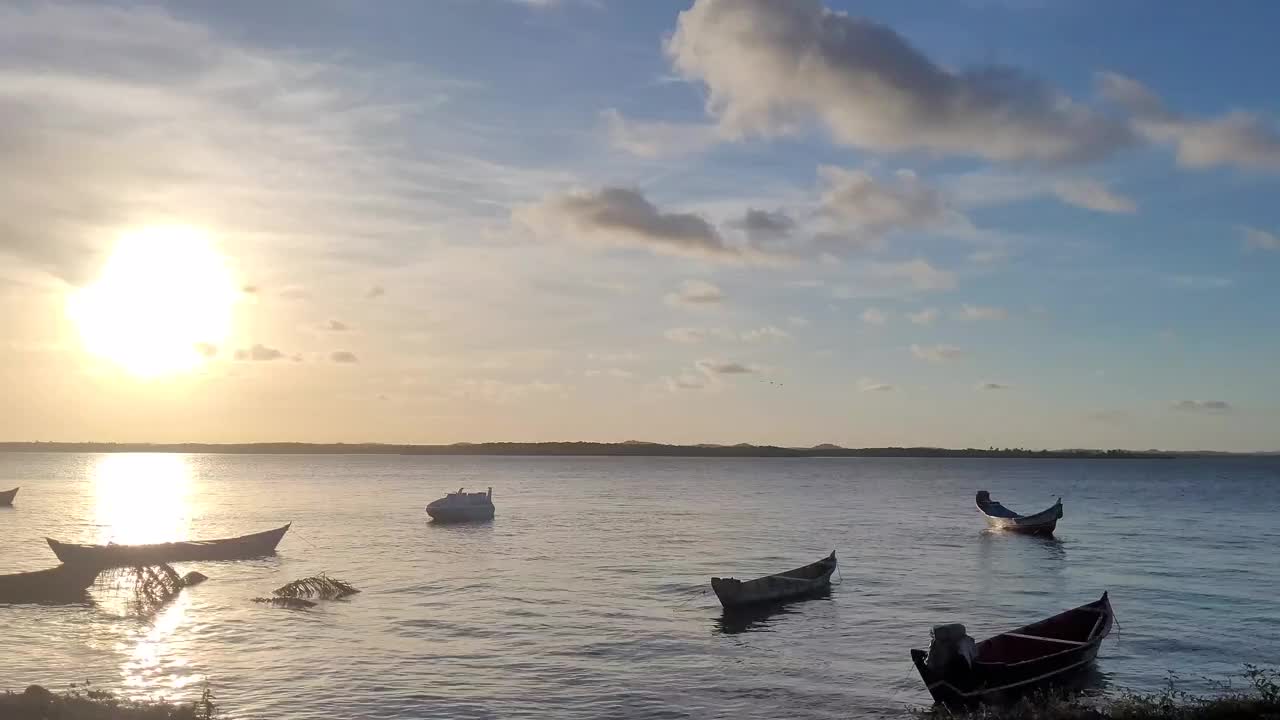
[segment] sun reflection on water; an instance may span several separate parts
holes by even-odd
[[[121,667],[124,684],[130,696],[136,699],[149,698],[165,698],[180,693],[185,688],[203,678],[191,668],[187,659],[179,655],[178,636],[188,618],[190,598],[180,594],[155,616],[149,627],[141,627],[128,633],[125,640],[116,647],[125,657]]]
[[[98,541],[125,544],[164,542],[187,539],[191,512],[191,474],[186,456],[163,454],[113,454],[101,456],[94,472],[96,524],[98,528]]]

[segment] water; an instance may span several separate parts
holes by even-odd
[[[92,606],[0,606],[0,677],[7,688],[85,681],[135,697],[192,698],[206,681],[233,718],[802,718],[897,717],[928,698],[906,652],[927,643],[931,624],[961,620],[979,638],[1097,598],[1109,589],[1121,627],[1103,645],[1098,665],[1102,690],[1159,688],[1171,671],[1190,679],[1235,674],[1244,662],[1280,665],[1280,522],[1280,462],[1252,460],[1107,461],[840,459],[484,458],[365,456],[0,455],[0,489],[22,484],[15,509],[0,511],[0,573],[52,565],[44,535],[68,540],[138,542],[233,535],[295,522],[275,558],[249,562],[190,564],[211,577],[149,621],[128,617],[111,588],[94,588]],[[726,626],[706,580],[713,574],[755,576],[815,560],[836,548],[842,581],[827,598],[794,605],[749,627]],[[1022,512],[1040,510],[1061,492],[1067,506],[1056,541],[984,533],[971,496],[980,487]],[[306,612],[273,609],[248,602],[293,579],[324,570],[365,590],[362,594]],[[428,501],[463,484],[494,487],[499,516],[490,526],[433,526],[421,511]]]

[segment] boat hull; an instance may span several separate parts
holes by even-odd
[[[97,577],[98,570],[90,566],[64,564],[54,568],[38,571],[0,575],[0,603],[72,602],[84,598],[87,590]]]
[[[488,506],[441,507],[428,507],[426,511],[429,516],[434,522],[443,523],[454,523],[481,522],[491,520],[495,517],[495,508],[491,505]]]
[[[0,506],[11,506],[20,487],[11,489],[11,490],[0,492]]]
[[[1063,517],[1063,508],[1060,500],[1054,505],[1040,512],[1032,515],[1020,515],[1012,514],[1008,515],[994,514],[980,501],[975,504],[991,528],[1002,531],[1031,535],[1052,535],[1056,529],[1057,521]]]
[[[1070,613],[1096,611],[1096,624],[1083,641],[1073,641],[1030,637],[1022,631],[1035,632],[1036,624],[988,640],[983,644],[1006,638],[1006,642],[1039,643],[1045,649],[1042,654],[1011,662],[974,662],[972,668],[963,674],[938,674],[928,667],[926,650],[911,649],[911,658],[933,699],[938,703],[955,708],[969,708],[984,704],[1001,704],[1014,701],[1032,691],[1050,686],[1066,685],[1095,660],[1102,641],[1110,632],[1114,616],[1106,593],[1100,600],[1054,617],[1064,617]]]
[[[830,578],[838,566],[834,551],[828,558],[788,572],[745,581],[728,578],[711,578],[712,589],[725,609],[743,608],[814,596],[830,589]]]
[[[204,541],[180,542],[143,545],[86,545],[63,543],[46,537],[48,544],[58,558],[66,564],[79,564],[102,568],[122,567],[191,561],[238,560],[273,555],[278,544],[291,525],[286,525],[276,529],[232,538]]]

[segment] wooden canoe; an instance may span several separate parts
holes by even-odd
[[[830,588],[830,578],[838,565],[834,550],[827,558],[786,572],[745,581],[729,578],[712,577],[711,582],[713,590],[725,608],[735,608],[808,596]]]
[[[0,603],[64,602],[77,600],[84,597],[87,589],[94,581],[98,574],[98,568],[82,565],[68,565],[64,564],[54,568],[37,571],[0,575]]]
[[[0,506],[8,506],[12,505],[15,497],[20,488],[16,487],[11,490],[0,492]]]
[[[980,704],[1013,701],[1031,689],[1062,683],[1095,659],[1101,643],[1110,631],[1115,616],[1106,592],[1098,600],[975,644],[969,660],[940,645],[940,628],[935,628],[933,644],[928,652],[917,649],[911,650],[912,660],[935,701],[951,707],[970,707]]]
[[[63,543],[46,537],[50,547],[60,560],[68,564],[84,564],[99,568],[124,567],[190,561],[213,560],[239,560],[272,555],[291,523],[277,529],[231,538],[211,540],[139,545],[93,545]]]
[[[977,492],[975,504],[992,528],[1019,533],[1037,535],[1053,535],[1057,521],[1063,517],[1063,508],[1061,498],[1051,507],[1032,515],[1021,515],[992,500],[987,490]]]

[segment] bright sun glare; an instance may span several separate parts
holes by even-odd
[[[190,227],[154,227],[126,234],[118,241],[97,282],[74,293],[68,300],[67,312],[78,328],[86,351],[115,363],[133,375],[147,378],[180,373],[200,366],[208,352],[222,344],[230,335],[236,288],[231,272],[206,233]]]

